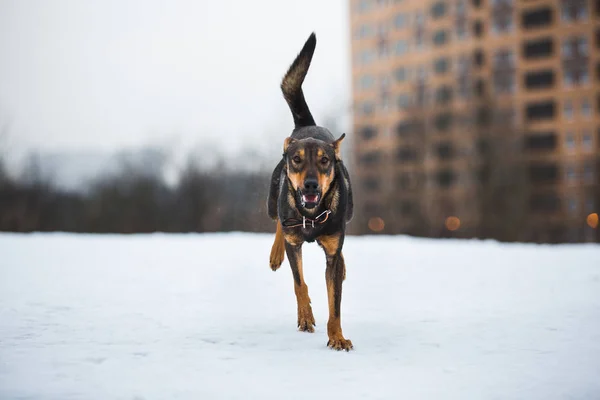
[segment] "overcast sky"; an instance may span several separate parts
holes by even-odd
[[[0,124],[10,122],[10,141],[13,147],[49,150],[106,151],[167,141],[184,149],[202,142],[238,147],[280,137],[281,143],[294,124],[279,89],[281,77],[311,32],[316,31],[318,43],[313,63],[305,84],[305,95],[319,124],[329,110],[342,109],[349,104],[350,81],[348,15],[346,0],[268,0],[206,1],[58,0],[48,1],[0,0]]]

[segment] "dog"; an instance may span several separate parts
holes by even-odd
[[[353,218],[353,198],[349,174],[340,156],[340,148],[345,132],[337,140],[327,128],[317,126],[304,97],[302,85],[309,69],[316,46],[316,36],[313,31],[284,76],[280,86],[293,117],[295,127],[290,136],[284,140],[282,157],[272,173],[267,203],[268,216],[277,223],[275,238],[270,255],[270,267],[274,272],[280,267],[286,253],[292,270],[297,306],[297,323],[300,331],[314,332],[315,323],[307,286],[303,278],[302,247],[304,242],[317,242],[326,254],[326,277],[329,311],[327,329],[328,339],[327,346],[336,350],[352,350],[353,342],[343,337],[341,325],[341,311],[342,285],[346,275],[346,269],[342,249],[344,243],[346,224]]]

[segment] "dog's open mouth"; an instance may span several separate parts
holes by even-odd
[[[319,198],[319,194],[302,194],[302,202],[304,206],[308,208],[312,208],[318,204]]]

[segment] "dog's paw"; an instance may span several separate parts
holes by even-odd
[[[298,330],[300,331],[312,333],[314,332],[315,320],[311,309],[309,309],[308,312],[302,313],[302,315],[299,314],[298,319]]]
[[[272,271],[277,271],[280,267],[282,263],[282,261],[273,261],[271,258],[270,263],[270,267]]]
[[[339,338],[330,338],[328,342],[327,341],[327,346],[330,348],[338,351],[343,350],[349,351],[349,350],[353,349],[353,345],[351,341],[346,339],[342,337],[337,337]]]
[[[283,262],[284,258],[284,254],[280,252],[276,252],[272,251],[270,257],[270,268],[274,271],[278,270]]]

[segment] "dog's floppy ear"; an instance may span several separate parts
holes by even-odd
[[[284,141],[284,146],[283,148],[284,154],[287,153],[289,146],[295,142],[297,140],[291,137],[287,137]]]
[[[331,143],[331,145],[334,149],[335,150],[335,154],[336,160],[340,160],[341,159],[340,154],[340,147],[341,143],[345,137],[346,135],[344,132],[338,139]]]

